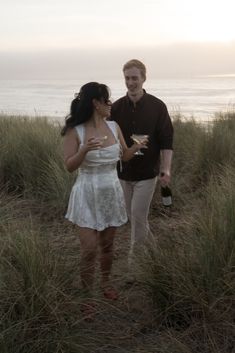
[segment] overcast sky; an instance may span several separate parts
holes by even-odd
[[[0,25],[0,78],[6,79],[23,78],[76,78],[80,76],[90,76],[97,75],[97,79],[106,76],[121,77],[121,68],[124,62],[132,58],[138,58],[146,63],[150,75],[157,76],[170,76],[216,74],[224,74],[235,73],[235,27],[234,22],[235,0],[116,0],[8,0],[1,4]]]

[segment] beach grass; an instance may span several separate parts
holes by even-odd
[[[0,179],[5,186],[11,191],[19,193],[26,198],[32,198],[49,203],[53,202],[59,209],[63,208],[67,201],[74,178],[65,169],[62,157],[62,140],[60,136],[60,127],[50,123],[46,118],[35,118],[7,116],[0,116],[0,146],[1,150],[0,161]]]
[[[197,204],[198,208],[192,209],[192,213],[175,222],[170,234],[164,223],[159,236],[159,229],[156,235],[139,258],[140,264],[139,272],[142,284],[149,291],[155,309],[156,324],[161,327],[168,327],[177,331],[188,330],[193,330],[194,335],[197,334],[198,340],[194,345],[194,351],[213,351],[212,343],[218,347],[218,351],[229,352],[233,344],[234,335],[235,299],[235,247],[235,169],[227,166],[221,173],[212,177],[204,189],[203,196]],[[205,328],[211,332],[213,342],[205,341]]]
[[[115,353],[119,352],[200,353],[233,353],[235,330],[235,161],[234,147],[235,123],[235,113],[216,114],[213,124],[201,125],[192,119],[186,121],[178,117],[174,119],[175,136],[172,187],[174,204],[171,211],[165,211],[160,203],[160,194],[156,192],[151,211],[151,224],[154,236],[137,257],[133,268],[138,280],[137,285],[126,288],[123,282],[127,268],[126,259],[130,236],[120,229],[120,237],[116,240],[118,252],[115,256],[115,272],[122,296],[117,304],[110,305],[101,300],[99,290],[95,291],[100,312],[95,323],[87,324],[82,318],[79,307],[84,295],[76,284],[79,276],[79,244],[76,228],[63,220],[70,191],[76,174],[71,175],[65,170],[62,155],[62,139],[60,135],[60,127],[43,118],[0,116],[0,293],[0,353],[75,353],[102,352]]]

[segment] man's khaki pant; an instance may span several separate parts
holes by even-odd
[[[146,240],[146,237],[151,233],[149,225],[148,218],[149,210],[152,198],[154,193],[157,180],[157,176],[156,178],[133,182],[129,181],[120,180],[124,193],[128,217],[131,223],[131,240],[129,256],[129,262],[130,264],[135,245],[137,247]]]

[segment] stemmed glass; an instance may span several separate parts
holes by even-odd
[[[144,134],[132,134],[131,136],[132,140],[138,144],[141,144],[147,141],[149,136],[150,135]],[[144,155],[144,153],[139,150],[135,152],[135,155]]]

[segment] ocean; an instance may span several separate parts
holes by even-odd
[[[186,118],[193,117],[197,120],[202,122],[213,120],[215,113],[220,112],[235,111],[235,74],[229,75],[197,77],[188,79],[183,78],[171,79],[148,79],[144,86],[147,92],[156,96],[166,103],[169,111],[172,116],[179,113]],[[87,82],[76,80],[0,80],[0,113],[12,115],[47,116],[52,119],[62,122],[69,111],[70,103],[74,96],[74,93],[78,92],[80,87]],[[104,80],[98,81],[106,84],[110,87],[113,101],[126,94],[126,88],[123,80]]]

